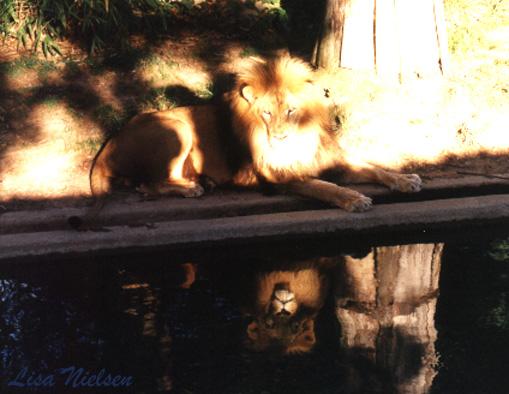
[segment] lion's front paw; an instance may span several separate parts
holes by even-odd
[[[418,174],[400,174],[393,185],[391,185],[391,189],[403,192],[410,193],[419,192],[422,187],[422,181]]]
[[[343,207],[346,211],[351,212],[363,212],[371,209],[373,204],[372,203],[372,199],[359,193],[359,195],[351,199],[345,203],[344,202]]]

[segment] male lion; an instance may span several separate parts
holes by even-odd
[[[247,327],[247,346],[256,351],[274,350],[285,354],[309,352],[314,346],[316,342],[315,331],[315,318],[323,306],[329,284],[325,269],[330,267],[331,263],[325,259],[313,259],[306,261],[302,261],[284,268],[257,273],[254,277],[253,293],[249,296],[252,301],[244,310],[253,318]]]
[[[91,172],[91,189],[94,196],[100,196],[110,192],[112,180],[122,180],[139,185],[139,191],[155,194],[176,194],[188,197],[198,197],[205,191],[198,181],[202,176],[218,184],[232,183],[241,186],[250,186],[262,183],[274,184],[284,191],[320,200],[350,211],[364,211],[372,207],[371,199],[354,190],[317,179],[321,172],[339,167],[348,169],[350,181],[374,181],[403,192],[415,192],[421,189],[421,180],[416,174],[397,174],[367,165],[353,167],[346,162],[331,126],[329,110],[323,98],[323,92],[313,84],[313,72],[308,65],[297,59],[286,55],[267,59],[252,58],[237,76],[235,86],[225,97],[226,112],[219,106],[206,105],[184,107],[158,112],[140,114],[131,120],[122,131],[109,140],[97,156]]]
[[[306,353],[313,349],[317,341],[315,331],[315,321],[324,305],[330,285],[329,277],[336,269],[340,260],[340,256],[326,257],[315,257],[303,250],[282,248],[268,256],[262,251],[251,251],[242,256],[242,264],[239,264],[238,257],[231,260],[224,259],[214,260],[214,264],[199,266],[206,272],[206,276],[216,285],[220,292],[238,306],[244,318],[243,333],[243,343],[246,348],[258,352],[268,352],[276,354]]]

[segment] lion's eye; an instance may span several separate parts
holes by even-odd
[[[263,111],[262,116],[267,120],[269,120],[270,119],[272,114],[271,113],[270,111]]]
[[[288,116],[290,116],[295,113],[296,109],[295,107],[292,107],[288,109],[287,112]]]

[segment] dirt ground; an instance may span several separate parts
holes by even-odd
[[[107,57],[90,57],[79,47],[67,42],[61,42],[63,57],[48,59],[22,50],[17,52],[15,41],[8,40],[0,45],[0,211],[47,205],[83,205],[89,195],[88,177],[91,161],[105,139],[136,113],[199,103],[210,99],[221,86],[221,75],[234,71],[240,62],[259,51],[252,44],[218,32],[199,29],[183,30],[151,42],[140,36],[131,39],[132,50],[127,54],[109,53]],[[342,126],[341,143],[355,159],[362,159],[395,170],[417,171],[427,179],[435,177],[451,177],[467,174],[509,176],[509,132],[509,6],[502,16],[507,23],[498,25],[486,33],[482,46],[452,54],[448,77],[440,81],[417,81],[403,85],[387,85],[369,73],[341,69],[334,73],[318,72],[319,83],[332,92],[331,104]]]

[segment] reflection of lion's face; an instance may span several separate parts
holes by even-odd
[[[313,82],[313,73],[305,63],[290,57],[283,57],[267,61],[253,59],[239,75],[236,87],[230,97],[233,117],[233,126],[240,138],[248,144],[256,171],[271,182],[280,182],[315,175],[339,158],[330,155],[327,146],[334,143],[330,133],[329,110],[323,99],[323,93]]]
[[[286,271],[275,271],[262,275],[258,278],[256,299],[258,304],[253,317],[254,319],[248,326],[247,330],[248,338],[248,345],[253,349],[259,351],[269,349],[281,350],[285,353],[305,352],[311,350],[316,341],[314,330],[314,319],[322,305],[325,291],[324,279],[316,269],[305,269],[296,272]]]

